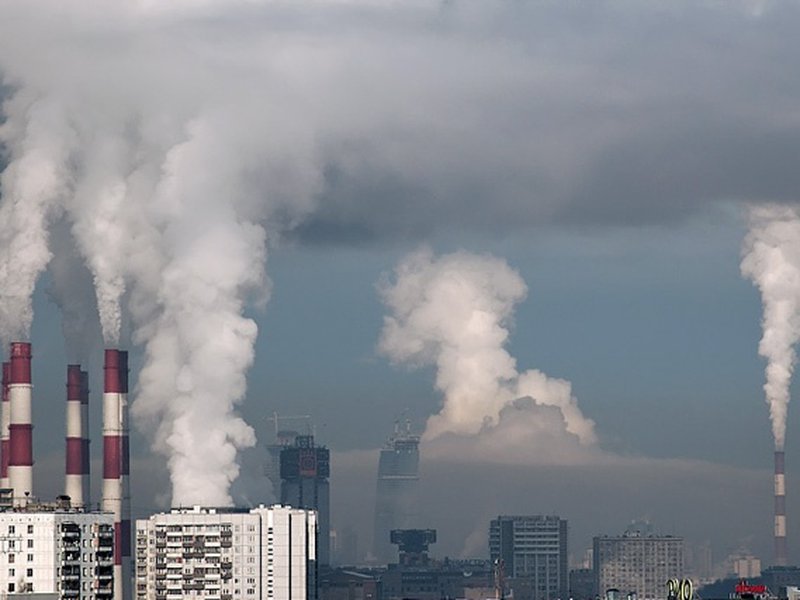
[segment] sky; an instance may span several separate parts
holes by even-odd
[[[386,317],[393,315],[381,291],[408,255],[428,247],[432,264],[454,252],[496,257],[517,274],[528,290],[501,320],[519,374],[531,369],[568,381],[581,412],[593,421],[596,440],[587,450],[559,433],[518,440],[479,435],[465,447],[449,438],[425,440],[422,447],[426,526],[439,527],[442,553],[478,554],[490,516],[503,512],[556,512],[569,519],[576,557],[594,534],[620,532],[631,519],[648,516],[663,531],[713,543],[718,560],[741,547],[771,557],[771,429],[763,390],[765,361],[758,355],[762,309],[759,291],[739,272],[749,205],[797,203],[800,82],[795,74],[800,10],[790,2],[608,2],[588,3],[429,1],[176,2],[169,10],[145,1],[108,6],[91,0],[52,3],[50,14],[13,0],[0,5],[0,69],[5,85],[3,204],[26,208],[25,157],[42,158],[54,182],[37,197],[49,243],[29,249],[32,309],[2,315],[3,337],[30,314],[36,378],[36,451],[43,473],[58,473],[64,364],[81,356],[94,370],[95,407],[99,407],[101,334],[92,280],[109,292],[120,281],[118,337],[133,351],[135,475],[142,483],[136,505],[144,513],[179,497],[221,497],[193,486],[202,471],[157,423],[175,424],[224,395],[220,432],[242,468],[236,499],[266,496],[240,415],[262,444],[269,439],[271,413],[312,415],[318,438],[333,449],[334,525],[358,528],[362,547],[367,545],[377,454],[395,419],[408,416],[421,433],[446,400],[436,356],[411,365],[381,348]],[[798,418],[790,403],[786,441],[790,502],[800,491],[792,476]],[[800,521],[789,513],[790,557],[800,561]],[[8,218],[4,241],[10,249],[30,222]],[[61,320],[66,308],[80,325],[65,344]],[[222,360],[231,369],[216,379],[205,374],[207,361]],[[216,326],[237,331],[236,344],[215,343]],[[163,341],[182,340],[161,371]],[[97,440],[100,414],[92,416]]]

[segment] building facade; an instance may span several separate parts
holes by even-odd
[[[568,570],[567,521],[556,516],[538,516],[501,516],[491,521],[489,536],[489,552],[492,562],[502,560],[506,581],[514,591],[514,597],[532,600],[551,600],[568,598]]]
[[[252,510],[203,508],[179,509],[151,516],[136,523],[136,562],[135,595],[138,600],[167,600],[171,598],[215,600],[315,600],[317,581],[317,513],[312,511],[280,506],[261,507]]]
[[[620,536],[601,536],[593,538],[593,550],[596,590],[602,597],[607,589],[618,589],[622,595],[635,593],[640,600],[652,600],[664,598],[666,593],[665,582],[670,579],[683,578],[684,572],[684,542],[682,537],[664,536],[645,533],[637,529],[630,529]]]
[[[113,515],[105,513],[85,513],[54,505],[50,506],[30,503],[25,509],[0,512],[0,598],[14,597],[18,594],[32,594],[62,598],[94,600],[112,600],[114,587],[114,525]]]
[[[330,455],[327,447],[316,446],[313,435],[297,435],[293,445],[283,448],[280,453],[281,505],[316,511],[319,519],[318,558],[320,565],[330,565],[330,502],[329,497]]]
[[[391,530],[408,529],[418,526],[417,517],[419,470],[419,436],[411,434],[410,423],[406,422],[403,426],[396,424],[394,433],[388,440],[380,452],[377,480],[373,548],[374,558],[380,562],[390,563],[396,553],[390,540]]]

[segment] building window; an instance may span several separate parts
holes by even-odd
[[[9,571],[9,577],[14,577],[15,575],[15,570],[14,568],[10,568]]]
[[[10,534],[14,534],[15,532],[15,526],[13,525],[9,525],[8,529],[8,533]]]
[[[15,561],[15,553],[14,555],[13,553],[8,555],[8,563],[14,563]]]
[[[26,574],[28,577],[32,577],[33,575],[33,570],[32,568],[28,568],[27,570],[26,568]]]
[[[32,554],[27,554],[27,561],[29,562],[33,562],[34,560],[34,555]]]
[[[14,592],[15,590],[15,583],[12,582],[8,584],[8,591],[10,592]]]
[[[29,534],[33,534],[34,532],[34,526],[32,525],[28,525],[27,528],[27,533]]]
[[[27,548],[33,548],[34,546],[34,540],[32,539],[28,539],[27,542]]]

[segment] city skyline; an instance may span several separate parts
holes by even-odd
[[[0,7],[3,187],[0,229],[0,338],[29,338],[34,347],[34,453],[43,492],[55,497],[63,461],[65,365],[78,360],[89,373],[92,497],[98,499],[103,347],[130,350],[133,513],[138,516],[176,504],[258,503],[277,496],[263,476],[269,414],[311,414],[318,441],[331,449],[331,519],[337,530],[356,528],[362,548],[369,547],[378,451],[395,419],[409,418],[420,435],[420,525],[439,529],[438,551],[465,556],[481,547],[481,528],[490,515],[559,513],[575,525],[575,548],[587,547],[602,520],[614,534],[633,518],[647,517],[696,544],[711,540],[720,557],[744,545],[770,564],[773,507],[772,450],[781,445],[784,401],[773,402],[773,424],[764,398],[765,362],[759,355],[762,314],[758,269],[741,267],[753,241],[755,207],[781,205],[798,214],[799,85],[793,76],[800,10],[789,2],[744,1],[718,5],[614,3],[593,7],[507,3],[479,6],[464,2],[187,2],[162,10],[148,2],[131,0],[97,11],[91,1],[47,4],[61,19],[50,19],[17,0]],[[475,311],[490,318],[501,341],[489,349],[498,362],[478,410],[460,411],[471,368],[453,378],[445,354],[457,345],[451,332],[409,322],[407,315],[439,311],[438,325],[457,315],[425,303],[432,289],[420,285],[417,301],[392,292],[410,255],[426,278],[482,271],[470,289],[492,288]],[[785,420],[788,561],[800,562],[800,452],[796,451],[800,414],[790,402]],[[791,233],[784,247],[800,246],[800,235]],[[595,498],[615,498],[600,513]]]

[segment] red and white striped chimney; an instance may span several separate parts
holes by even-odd
[[[115,521],[114,576],[114,600],[127,600],[130,575],[130,519],[127,513],[126,486],[123,478],[128,472],[127,445],[127,353],[114,349],[106,349],[104,369],[103,420],[103,489],[102,507],[104,511],[113,513]]]
[[[10,357],[9,399],[10,407],[9,441],[10,451],[8,471],[9,479],[9,487],[13,489],[14,506],[25,506],[33,495],[32,417],[31,413],[32,397],[31,360],[31,344],[26,342],[11,342]]]
[[[82,471],[84,475],[84,486],[83,490],[84,502],[84,506],[87,507],[91,505],[91,492],[90,465],[91,461],[90,448],[89,407],[89,372],[81,369],[81,429],[83,434],[82,447]]]
[[[774,454],[774,459],[775,471],[774,475],[775,507],[775,524],[774,531],[775,553],[775,566],[786,566],[788,561],[787,555],[786,532],[786,510],[785,487],[785,453],[781,450],[776,450]]]
[[[10,367],[10,362],[2,362],[2,404],[0,410],[0,489],[9,489],[8,469],[10,446],[10,434],[9,430],[10,418],[9,389]]]
[[[121,444],[121,460],[122,498],[122,519],[121,523],[122,545],[122,563],[126,597],[130,597],[127,583],[132,581],[133,572],[132,563],[131,515],[130,476],[130,455],[128,401],[128,383],[129,375],[127,351],[119,351],[120,398],[120,413],[122,437]]]
[[[67,367],[66,449],[65,494],[70,497],[73,506],[83,507],[89,504],[89,467],[88,444],[88,390],[85,385],[86,379],[79,365],[74,364]]]

